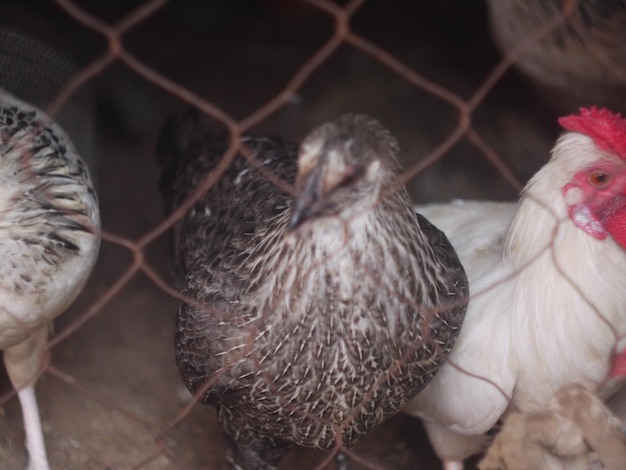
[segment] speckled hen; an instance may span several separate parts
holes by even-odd
[[[176,361],[185,384],[202,402],[215,405],[229,444],[227,458],[234,469],[272,469],[292,444],[329,450],[339,442],[347,446],[395,413],[431,380],[455,342],[465,310],[467,279],[456,255],[443,233],[414,212],[406,190],[399,184],[398,144],[386,128],[368,116],[348,114],[313,131],[299,148],[275,138],[246,136],[241,141],[252,152],[252,161],[239,154],[217,182],[174,227],[175,263],[184,280],[176,324]],[[228,146],[228,138],[217,138],[194,111],[168,119],[156,154],[164,169],[161,184],[168,214],[179,206],[217,165]],[[293,195],[280,189],[262,175],[268,171],[294,186]]]
[[[82,289],[96,261],[99,245],[99,213],[96,196],[87,169],[65,132],[40,110],[0,89],[0,345],[9,377],[18,394],[23,414],[30,469],[47,470],[48,465],[34,389],[34,383],[43,366],[46,349],[46,341],[52,320],[70,305]]]

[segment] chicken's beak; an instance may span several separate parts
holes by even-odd
[[[322,205],[321,203],[324,198],[324,193],[321,188],[322,187],[323,169],[322,165],[318,165],[316,168],[304,175],[298,175],[294,188],[295,192],[295,198],[292,206],[291,217],[287,225],[287,233],[294,232],[305,223],[318,216],[322,213]]]
[[[303,224],[314,216],[315,212],[312,207],[311,202],[306,200],[300,199],[296,199],[293,206],[291,216],[287,226],[287,232],[292,232],[296,230]]]

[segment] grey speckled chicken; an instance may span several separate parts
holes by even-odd
[[[183,295],[189,300],[180,304],[176,324],[176,360],[185,385],[204,402],[215,406],[229,443],[227,458],[234,469],[273,469],[292,444],[329,450],[339,442],[347,446],[395,413],[431,380],[455,342],[465,312],[468,287],[464,271],[446,236],[414,211],[405,188],[398,188],[398,143],[382,125],[368,116],[348,114],[315,130],[298,147],[275,138],[244,136],[243,143],[252,151],[257,165],[295,186],[295,197],[275,187],[240,154],[213,187],[200,199],[174,228],[175,262],[184,279]],[[196,111],[169,118],[162,132],[156,155],[163,168],[161,186],[168,214],[181,204],[222,158],[229,142],[203,126]]]
[[[30,470],[47,470],[48,465],[34,389],[34,383],[43,366],[46,349],[46,340],[52,320],[70,305],[83,288],[96,260],[100,241],[98,204],[86,166],[63,130],[40,110],[0,88],[0,345],[9,377],[18,394],[23,414]]]
[[[94,164],[94,105],[88,85],[73,94],[49,117],[43,110],[49,109],[63,86],[77,73],[80,67],[67,45],[74,39],[53,21],[30,2],[3,0],[0,4],[0,348],[9,378],[17,393],[22,410],[29,470],[46,470],[49,466],[35,392],[35,383],[46,363],[47,339],[53,319],[64,311],[80,293],[96,261],[100,242],[100,227],[98,203],[87,164]],[[7,468],[12,465],[2,459],[0,467]],[[1,447],[13,445],[6,438]]]

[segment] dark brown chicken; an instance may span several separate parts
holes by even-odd
[[[230,445],[227,459],[235,469],[272,469],[292,444],[329,450],[338,443],[349,446],[370,429],[395,413],[433,378],[455,341],[465,310],[468,281],[453,249],[442,232],[414,212],[405,188],[398,188],[398,143],[380,123],[366,116],[349,114],[314,130],[299,148],[274,138],[245,136],[242,140],[255,158],[252,166],[241,154],[216,183],[174,228],[175,262],[184,279],[183,296],[198,302],[181,302],[176,323],[176,359],[184,383],[202,402],[214,405]],[[201,125],[197,112],[171,118],[165,125],[156,155],[163,167],[161,186],[168,213],[180,205],[223,157],[228,142]],[[277,188],[254,168],[259,166],[295,186],[295,197]]]

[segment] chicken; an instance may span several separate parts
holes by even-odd
[[[503,52],[508,52],[520,46],[525,45],[524,53],[516,60],[516,66],[543,91],[548,100],[560,110],[570,112],[580,106],[598,105],[615,107],[622,112],[626,109],[626,2],[618,0],[488,0],[490,23],[495,42]],[[565,13],[564,22],[535,42],[524,43],[547,27],[556,19],[562,18]]]
[[[98,204],[87,169],[64,131],[43,112],[0,89],[0,206],[0,340],[5,365],[12,384],[17,391],[23,414],[30,470],[48,469],[48,465],[34,388],[34,384],[45,363],[46,341],[52,320],[69,306],[81,291],[96,261],[100,241]]]
[[[446,207],[447,219],[439,218],[420,208],[449,235],[470,278],[472,295],[460,336],[448,360],[434,380],[403,411],[423,419],[432,444],[447,469],[462,468],[463,459],[484,449],[485,435],[508,409],[531,413],[543,411],[551,398],[562,385],[575,382],[606,399],[623,381],[606,381],[614,352],[622,350],[626,331],[626,272],[623,268],[626,251],[626,120],[606,109],[581,108],[580,113],[558,120],[567,131],[558,139],[549,161],[528,183],[509,223],[512,206],[487,203],[481,216],[480,203],[472,203],[469,215],[462,203]],[[480,249],[480,233],[484,233],[486,249]],[[488,221],[495,206],[497,220]]]
[[[455,342],[466,307],[467,279],[452,247],[441,232],[413,211],[406,189],[399,187],[398,142],[380,123],[366,116],[348,114],[311,132],[300,148],[271,137],[245,136],[242,140],[254,157],[249,162],[240,154],[221,177],[173,229],[176,266],[185,279],[176,324],[176,360],[184,383],[200,401],[215,406],[228,443],[227,460],[236,469],[273,469],[292,444],[326,450],[350,444],[395,413],[432,379]],[[164,128],[156,156],[163,167],[161,186],[168,213],[178,207],[217,165],[227,147],[227,139],[217,137],[202,126],[194,112],[171,118]],[[266,178],[267,171],[294,185],[294,196],[278,188]]]
[[[22,2],[2,1],[0,5],[0,301],[0,348],[9,378],[17,393],[22,411],[29,470],[46,470],[49,466],[35,392],[36,380],[46,365],[48,349],[47,340],[53,319],[67,309],[82,290],[97,259],[100,242],[99,206],[85,158],[93,164],[93,133],[94,111],[89,87],[84,87],[55,109],[54,117],[45,113],[65,84],[76,74],[79,67],[66,48],[56,44],[55,38],[62,42],[63,33]]]

